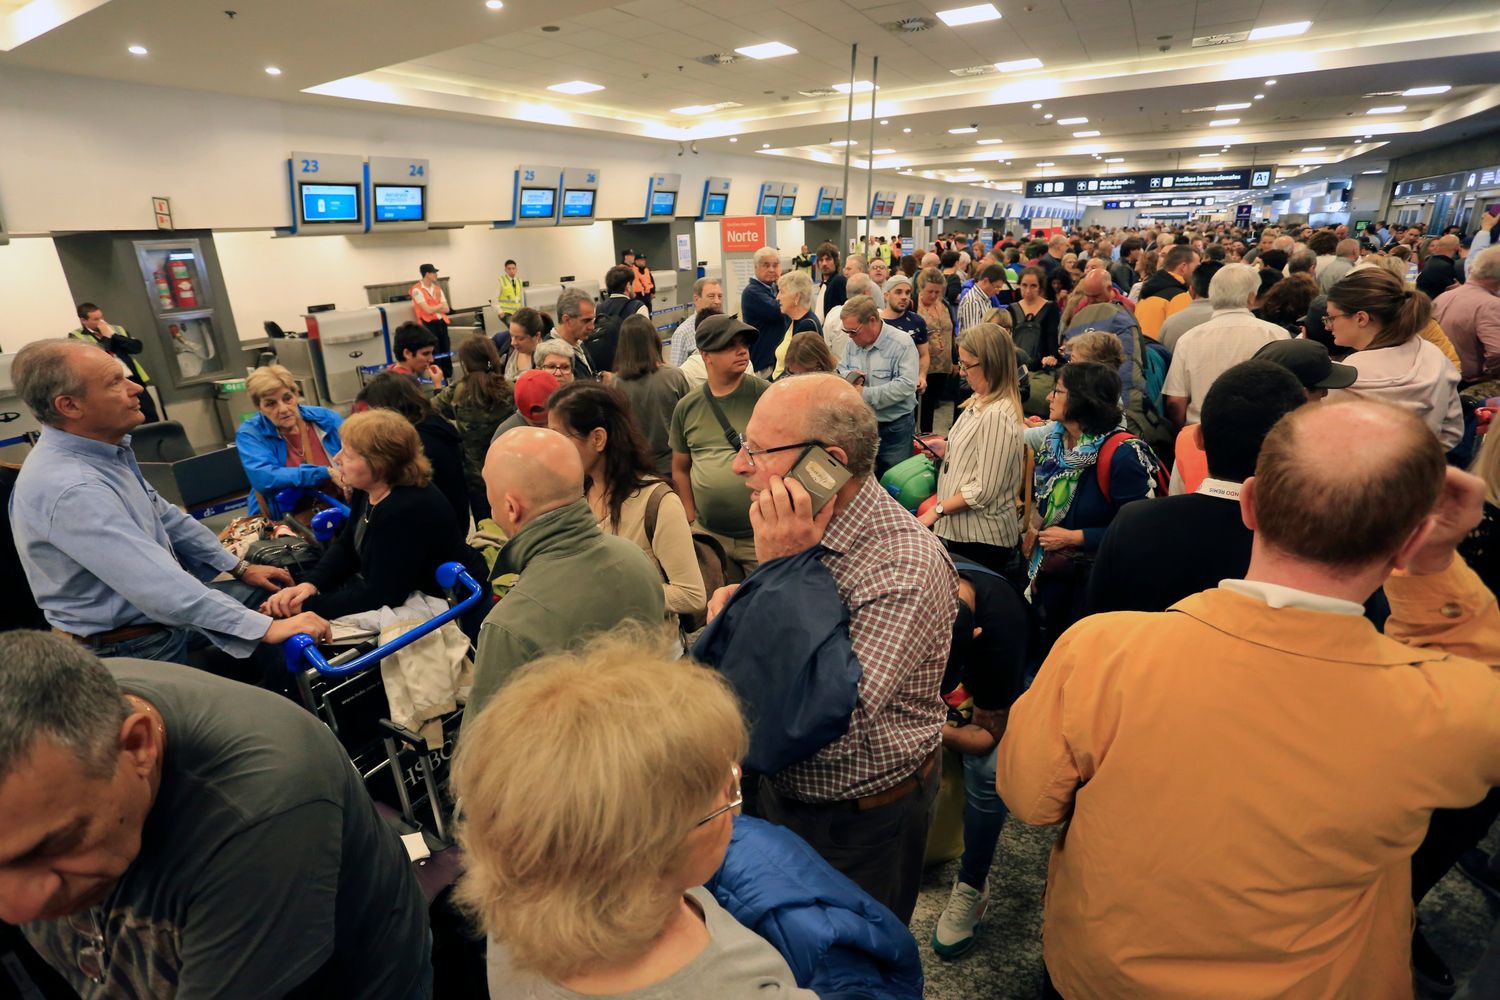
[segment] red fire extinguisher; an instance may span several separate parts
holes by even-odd
[[[180,309],[195,308],[198,304],[196,293],[185,262],[178,260],[169,261],[169,267],[171,279],[171,293],[176,302],[176,307]]]
[[[174,303],[169,284],[163,269],[156,269],[153,276],[156,293],[158,297],[160,308],[167,310],[174,309]]]

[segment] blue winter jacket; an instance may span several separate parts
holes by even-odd
[[[272,422],[263,414],[257,414],[244,422],[238,429],[235,442],[244,469],[253,491],[249,499],[248,514],[261,513],[256,494],[270,498],[276,491],[290,487],[315,487],[329,480],[326,467],[307,465],[292,467],[286,466],[287,452],[286,444]],[[299,408],[302,419],[317,429],[321,443],[331,460],[341,447],[339,431],[344,418],[334,410],[302,404]]]
[[[742,816],[735,819],[732,837],[723,865],[706,887],[739,922],[772,944],[786,960],[799,986],[817,993],[821,1000],[921,1000],[925,983],[918,948],[908,928],[889,910],[829,864],[795,833],[761,820]]]

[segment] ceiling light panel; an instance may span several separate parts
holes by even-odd
[[[1067,118],[1057,119],[1057,124],[1067,126],[1078,124],[1087,124],[1089,120],[1087,117],[1071,117]]]
[[[852,89],[854,93],[870,93],[875,87],[871,81],[864,80],[860,80],[855,82]],[[838,92],[844,94],[849,94],[851,91],[851,85],[847,83],[835,83],[831,87]]]
[[[965,7],[936,12],[936,16],[950,27],[955,27],[997,20],[1001,19],[1001,14],[993,3],[984,3]]]
[[[1015,72],[1043,68],[1043,62],[1036,58],[1024,59],[995,63],[993,67],[1001,72]]]
[[[1251,107],[1251,103],[1247,102],[1241,102],[1237,103],[1230,103],[1217,105],[1212,110],[1221,112],[1247,109]]]
[[[1209,127],[1225,127],[1239,124],[1240,119],[1236,118],[1226,118],[1224,119],[1215,119],[1210,121]]]
[[[1440,85],[1436,86],[1428,86],[1411,88],[1401,92],[1400,96],[1407,97],[1430,96],[1445,93],[1453,88],[1449,85]]]
[[[978,131],[977,127],[971,127],[966,127],[952,128],[947,130],[949,134],[957,135],[964,134],[972,134]]]
[[[552,85],[547,88],[552,91],[572,95],[578,95],[604,90],[605,86],[579,80]]]
[[[1087,130],[1083,131],[1077,131],[1072,133],[1074,138],[1090,138],[1099,136],[1101,134],[1099,130]]]
[[[783,43],[773,41],[734,49],[737,53],[753,59],[762,60],[796,54],[798,50]]]
[[[1254,41],[1296,36],[1305,33],[1310,27],[1312,21],[1299,21],[1275,25],[1255,28],[1250,31],[1249,40]]]
[[[976,145],[993,145],[1003,143],[1003,139],[994,138],[989,139],[976,140]]]
[[[1368,109],[1367,114],[1371,115],[1392,114],[1404,112],[1406,109],[1406,105],[1392,105],[1390,106],[1381,106]]]

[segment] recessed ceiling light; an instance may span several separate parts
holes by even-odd
[[[144,56],[148,54],[147,48],[141,45],[136,44],[128,47],[128,53],[138,56]]]
[[[1354,141],[1355,144],[1362,144],[1364,140],[1361,138],[1356,138]]]
[[[1403,112],[1407,109],[1405,105],[1393,105],[1391,106],[1381,106],[1372,108],[1367,110],[1367,115],[1391,114]]]
[[[956,135],[963,134],[970,134],[975,133],[978,131],[977,127],[969,127],[950,128],[947,133]]]
[[[1264,94],[1256,94],[1253,96],[1253,100],[1263,100],[1265,96]]]
[[[854,93],[867,93],[874,89],[874,84],[870,81],[859,80],[855,83],[852,89]],[[851,91],[851,85],[847,83],[834,83],[831,88],[843,94],[849,94]]]
[[[1003,139],[993,138],[988,139],[977,140],[976,145],[991,145],[1003,143]]]
[[[1225,119],[1220,119],[1210,120],[1209,127],[1224,127],[1236,125],[1241,121],[1237,118],[1227,118]]]
[[[951,27],[955,27],[1001,19],[1001,14],[992,3],[984,3],[971,6],[936,12],[938,18]]]
[[[738,141],[738,137],[731,136],[728,141],[731,143],[735,143]]]
[[[1040,109],[1043,105],[1039,102],[1035,102],[1031,106],[1033,110]]]
[[[1319,152],[1326,151],[1327,147],[1325,146],[1315,146],[1313,147],[1303,147],[1300,152]]]
[[[1101,134],[1099,130],[1085,130],[1085,131],[1072,132],[1074,138],[1087,138],[1096,137]]]
[[[889,119],[880,119],[880,125],[884,126],[889,124]]]
[[[1375,169],[1371,170],[1362,171],[1362,175],[1376,175],[1384,173],[1384,169]]]
[[[913,130],[909,127],[904,127],[902,130],[904,134],[909,134]]]
[[[502,9],[504,5],[502,0],[486,0],[485,6],[491,10],[498,10]]]
[[[1055,165],[1055,163],[1051,161],[1040,161],[1036,163],[1036,167],[1050,167]]]
[[[1230,103],[1217,105],[1214,110],[1220,112],[1227,111],[1242,110],[1251,107],[1250,102],[1241,102],[1239,103]]]
[[[1044,115],[1044,119],[1049,120],[1053,119],[1054,116],[1050,113]]]
[[[975,168],[969,167],[964,167],[962,168],[957,168],[957,172],[962,173],[974,172]]]
[[[781,42],[769,42],[735,49],[736,53],[758,60],[766,59],[796,54],[798,50]]]
[[[763,143],[761,148],[764,149],[768,149],[770,148],[770,144],[768,143]]]
[[[1368,134],[1366,134],[1363,138],[1366,140],[1372,139],[1374,135]]]
[[[1407,97],[1427,96],[1445,93],[1452,89],[1450,85],[1439,85],[1435,86],[1427,86],[1411,88],[1402,92],[1400,96]]]
[[[858,140],[837,140],[831,142],[830,145],[837,147],[844,147],[854,145],[858,145]]]
[[[1311,25],[1312,21],[1299,21],[1251,29],[1248,40],[1252,41],[1295,36],[1305,33]]]
[[[1204,153],[1199,153],[1198,156],[1200,158],[1210,158],[1219,157],[1221,154],[1218,152],[1208,152]]]
[[[1070,117],[1057,120],[1057,124],[1067,126],[1078,124],[1086,124],[1090,120],[1086,117]]]
[[[1263,86],[1275,86],[1279,82],[1275,79],[1269,79],[1263,82]]]
[[[1106,158],[1104,162],[1109,163],[1119,163],[1124,162],[1124,157],[1114,157],[1112,158]]]
[[[876,149],[872,151],[872,155],[887,155],[895,152],[894,148],[883,148],[881,149]]]
[[[578,80],[552,85],[547,88],[552,91],[572,95],[578,95],[603,90],[605,86]]]
[[[1028,58],[1004,62],[998,62],[993,65],[999,72],[1012,72],[1043,68],[1042,60],[1035,58]]]
[[[267,66],[265,69],[266,74],[273,76],[278,76],[282,75],[282,70],[276,66]]]
[[[691,105],[671,109],[671,113],[682,115],[699,115],[708,113],[714,110],[713,106],[705,105]]]

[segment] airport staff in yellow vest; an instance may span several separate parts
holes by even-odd
[[[504,272],[499,279],[499,290],[495,303],[497,310],[503,319],[509,317],[523,306],[522,284],[517,274],[517,262],[508,258],[504,263]]]

